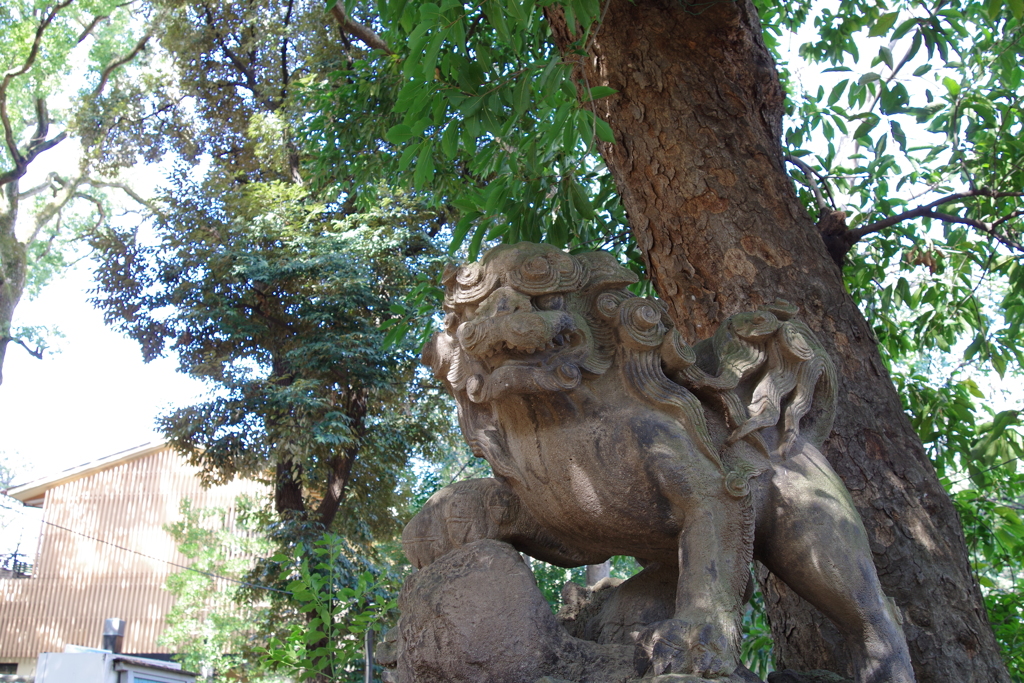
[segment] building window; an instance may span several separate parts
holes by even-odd
[[[0,663],[0,674],[17,674],[17,663]]]
[[[119,672],[118,683],[195,683],[195,674],[181,673],[172,670],[156,672],[127,662],[122,662],[114,667]]]

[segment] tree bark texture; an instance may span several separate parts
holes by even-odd
[[[0,266],[0,385],[3,381],[3,366],[10,341],[14,312],[23,294],[27,275],[27,255],[26,246],[17,239],[16,229],[19,205],[18,196],[18,183],[14,181],[0,187]]]
[[[785,172],[781,143],[783,95],[771,55],[763,44],[756,11],[748,1],[690,4],[682,0],[609,0],[601,24],[592,30],[582,58],[570,46],[579,36],[578,27],[567,27],[562,14],[550,13],[552,31],[566,59],[576,61],[580,87],[611,86],[619,93],[594,102],[595,111],[612,126],[616,141],[599,147],[618,185],[635,237],[647,261],[648,271],[684,337],[691,342],[708,337],[727,316],[783,298],[801,306],[800,317],[816,331],[838,367],[840,404],[833,434],[825,446],[826,455],[851,492],[867,528],[882,585],[903,611],[905,630],[918,682],[1009,682],[970,565],[960,522],[903,410],[870,329],[842,282],[841,275],[800,204]],[[825,668],[849,674],[839,634],[821,615],[771,576],[762,576],[779,667],[805,670]]]

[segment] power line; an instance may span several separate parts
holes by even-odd
[[[42,523],[97,542],[162,563],[191,572],[253,588],[291,595],[290,591],[243,581],[201,570],[149,555],[130,548],[125,547],[109,541],[91,536],[85,533],[62,526],[46,520],[42,519]],[[5,505],[0,505],[7,509],[24,515],[25,510]]]

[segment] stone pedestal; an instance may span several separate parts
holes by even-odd
[[[606,579],[591,589],[568,583],[565,593],[566,605],[556,618],[538,589],[531,571],[513,546],[493,540],[479,540],[452,551],[409,577],[399,599],[401,617],[397,626],[389,631],[377,652],[378,662],[386,667],[384,683],[625,683],[641,680],[635,672],[633,638],[646,624],[665,619],[675,581],[656,572],[642,572],[628,581]],[[692,676],[672,675],[641,679],[661,683],[703,680]],[[728,679],[734,683],[761,683],[757,677],[745,670]]]

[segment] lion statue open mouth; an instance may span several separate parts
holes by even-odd
[[[475,454],[488,460],[496,477],[455,483],[436,493],[405,529],[402,543],[411,562],[422,568],[452,550],[481,539],[504,541],[532,557],[566,567],[600,563],[613,555],[633,555],[646,568],[619,587],[621,595],[655,595],[655,586],[671,586],[659,610],[618,617],[593,638],[635,646],[637,675],[683,674],[713,679],[729,677],[738,668],[741,610],[750,586],[749,562],[755,558],[831,619],[847,639],[859,683],[907,682],[914,680],[896,610],[880,589],[862,523],[845,488],[818,449],[831,430],[836,386],[833,365],[807,326],[794,319],[795,308],[783,302],[727,319],[713,337],[691,347],[682,341],[660,301],[634,296],[625,288],[637,278],[606,252],[570,255],[550,245],[522,243],[494,248],[478,263],[448,268],[444,274],[446,326],[425,348],[423,358],[457,400],[462,431]]]

